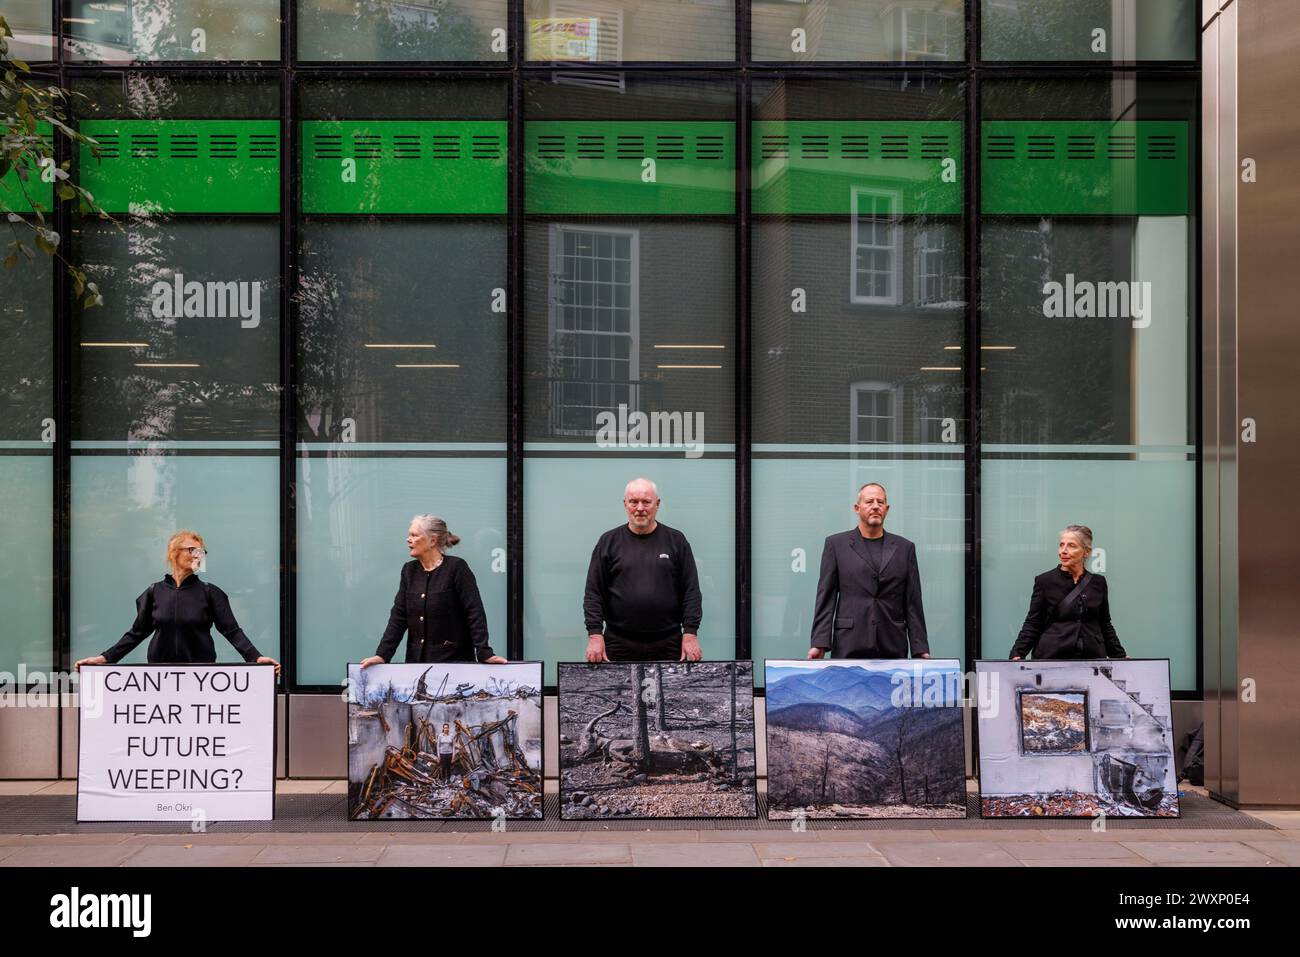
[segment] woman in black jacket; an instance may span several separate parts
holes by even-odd
[[[1103,576],[1086,571],[1084,563],[1092,550],[1092,532],[1087,526],[1070,524],[1062,531],[1058,546],[1059,567],[1035,577],[1029,610],[1023,626],[1010,654],[1011,660],[1020,660],[1030,653],[1036,659],[1094,659],[1127,657],[1111,621],[1107,584]]]
[[[227,594],[216,586],[199,579],[197,573],[207,553],[202,535],[183,529],[172,535],[167,544],[167,561],[172,571],[144,591],[136,600],[137,616],[132,626],[117,643],[100,655],[76,661],[75,667],[116,663],[152,634],[147,655],[149,663],[216,663],[216,652],[210,632],[214,624],[247,663],[274,664],[278,676],[282,667],[274,659],[261,655],[235,620]]]
[[[362,668],[391,661],[403,636],[407,633],[406,663],[462,662],[506,663],[506,659],[495,654],[490,645],[486,617],[474,575],[466,562],[444,553],[460,541],[459,536],[449,533],[444,519],[431,515],[419,515],[413,519],[408,530],[407,545],[412,559],[402,567],[399,586],[386,628],[375,655],[360,662]]]

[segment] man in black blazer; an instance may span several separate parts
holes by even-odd
[[[915,545],[911,541],[883,530],[889,508],[885,489],[876,482],[861,486],[854,509],[860,519],[855,529],[826,537],[816,597],[809,659],[818,659],[829,651],[834,658],[908,658],[910,649],[912,657],[929,658],[929,653]]]

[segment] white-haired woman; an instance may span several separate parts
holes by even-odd
[[[1111,622],[1107,583],[1102,575],[1088,572],[1083,565],[1092,551],[1092,532],[1087,526],[1072,524],[1061,531],[1058,544],[1058,567],[1035,577],[1029,610],[1023,626],[1010,654],[1011,660],[1020,660],[1031,654],[1036,659],[1095,659],[1128,657]]]
[[[363,668],[391,661],[403,636],[407,634],[406,663],[462,662],[505,663],[506,659],[495,654],[490,645],[486,617],[474,575],[465,561],[445,552],[460,541],[459,537],[450,533],[444,520],[434,515],[418,515],[412,519],[407,535],[407,546],[412,559],[402,567],[399,586],[386,628],[375,655],[360,662]]]
[[[214,663],[217,657],[210,629],[215,626],[247,663],[274,664],[278,676],[282,667],[274,659],[260,654],[234,618],[227,594],[215,585],[200,580],[197,573],[207,553],[203,537],[194,531],[183,529],[173,534],[168,541],[166,555],[170,573],[148,587],[136,600],[137,616],[132,626],[116,644],[100,655],[76,661],[75,666],[117,663],[144,640],[152,635],[147,654],[149,663]]]

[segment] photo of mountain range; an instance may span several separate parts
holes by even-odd
[[[835,660],[773,660],[765,662],[769,817],[775,819],[814,818],[964,817],[966,813],[963,725],[960,703],[960,664],[955,660]]]

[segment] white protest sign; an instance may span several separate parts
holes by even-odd
[[[80,718],[77,821],[128,821],[207,822],[241,820],[273,819],[275,746],[275,677],[272,665],[105,665],[83,666],[80,671]]]

